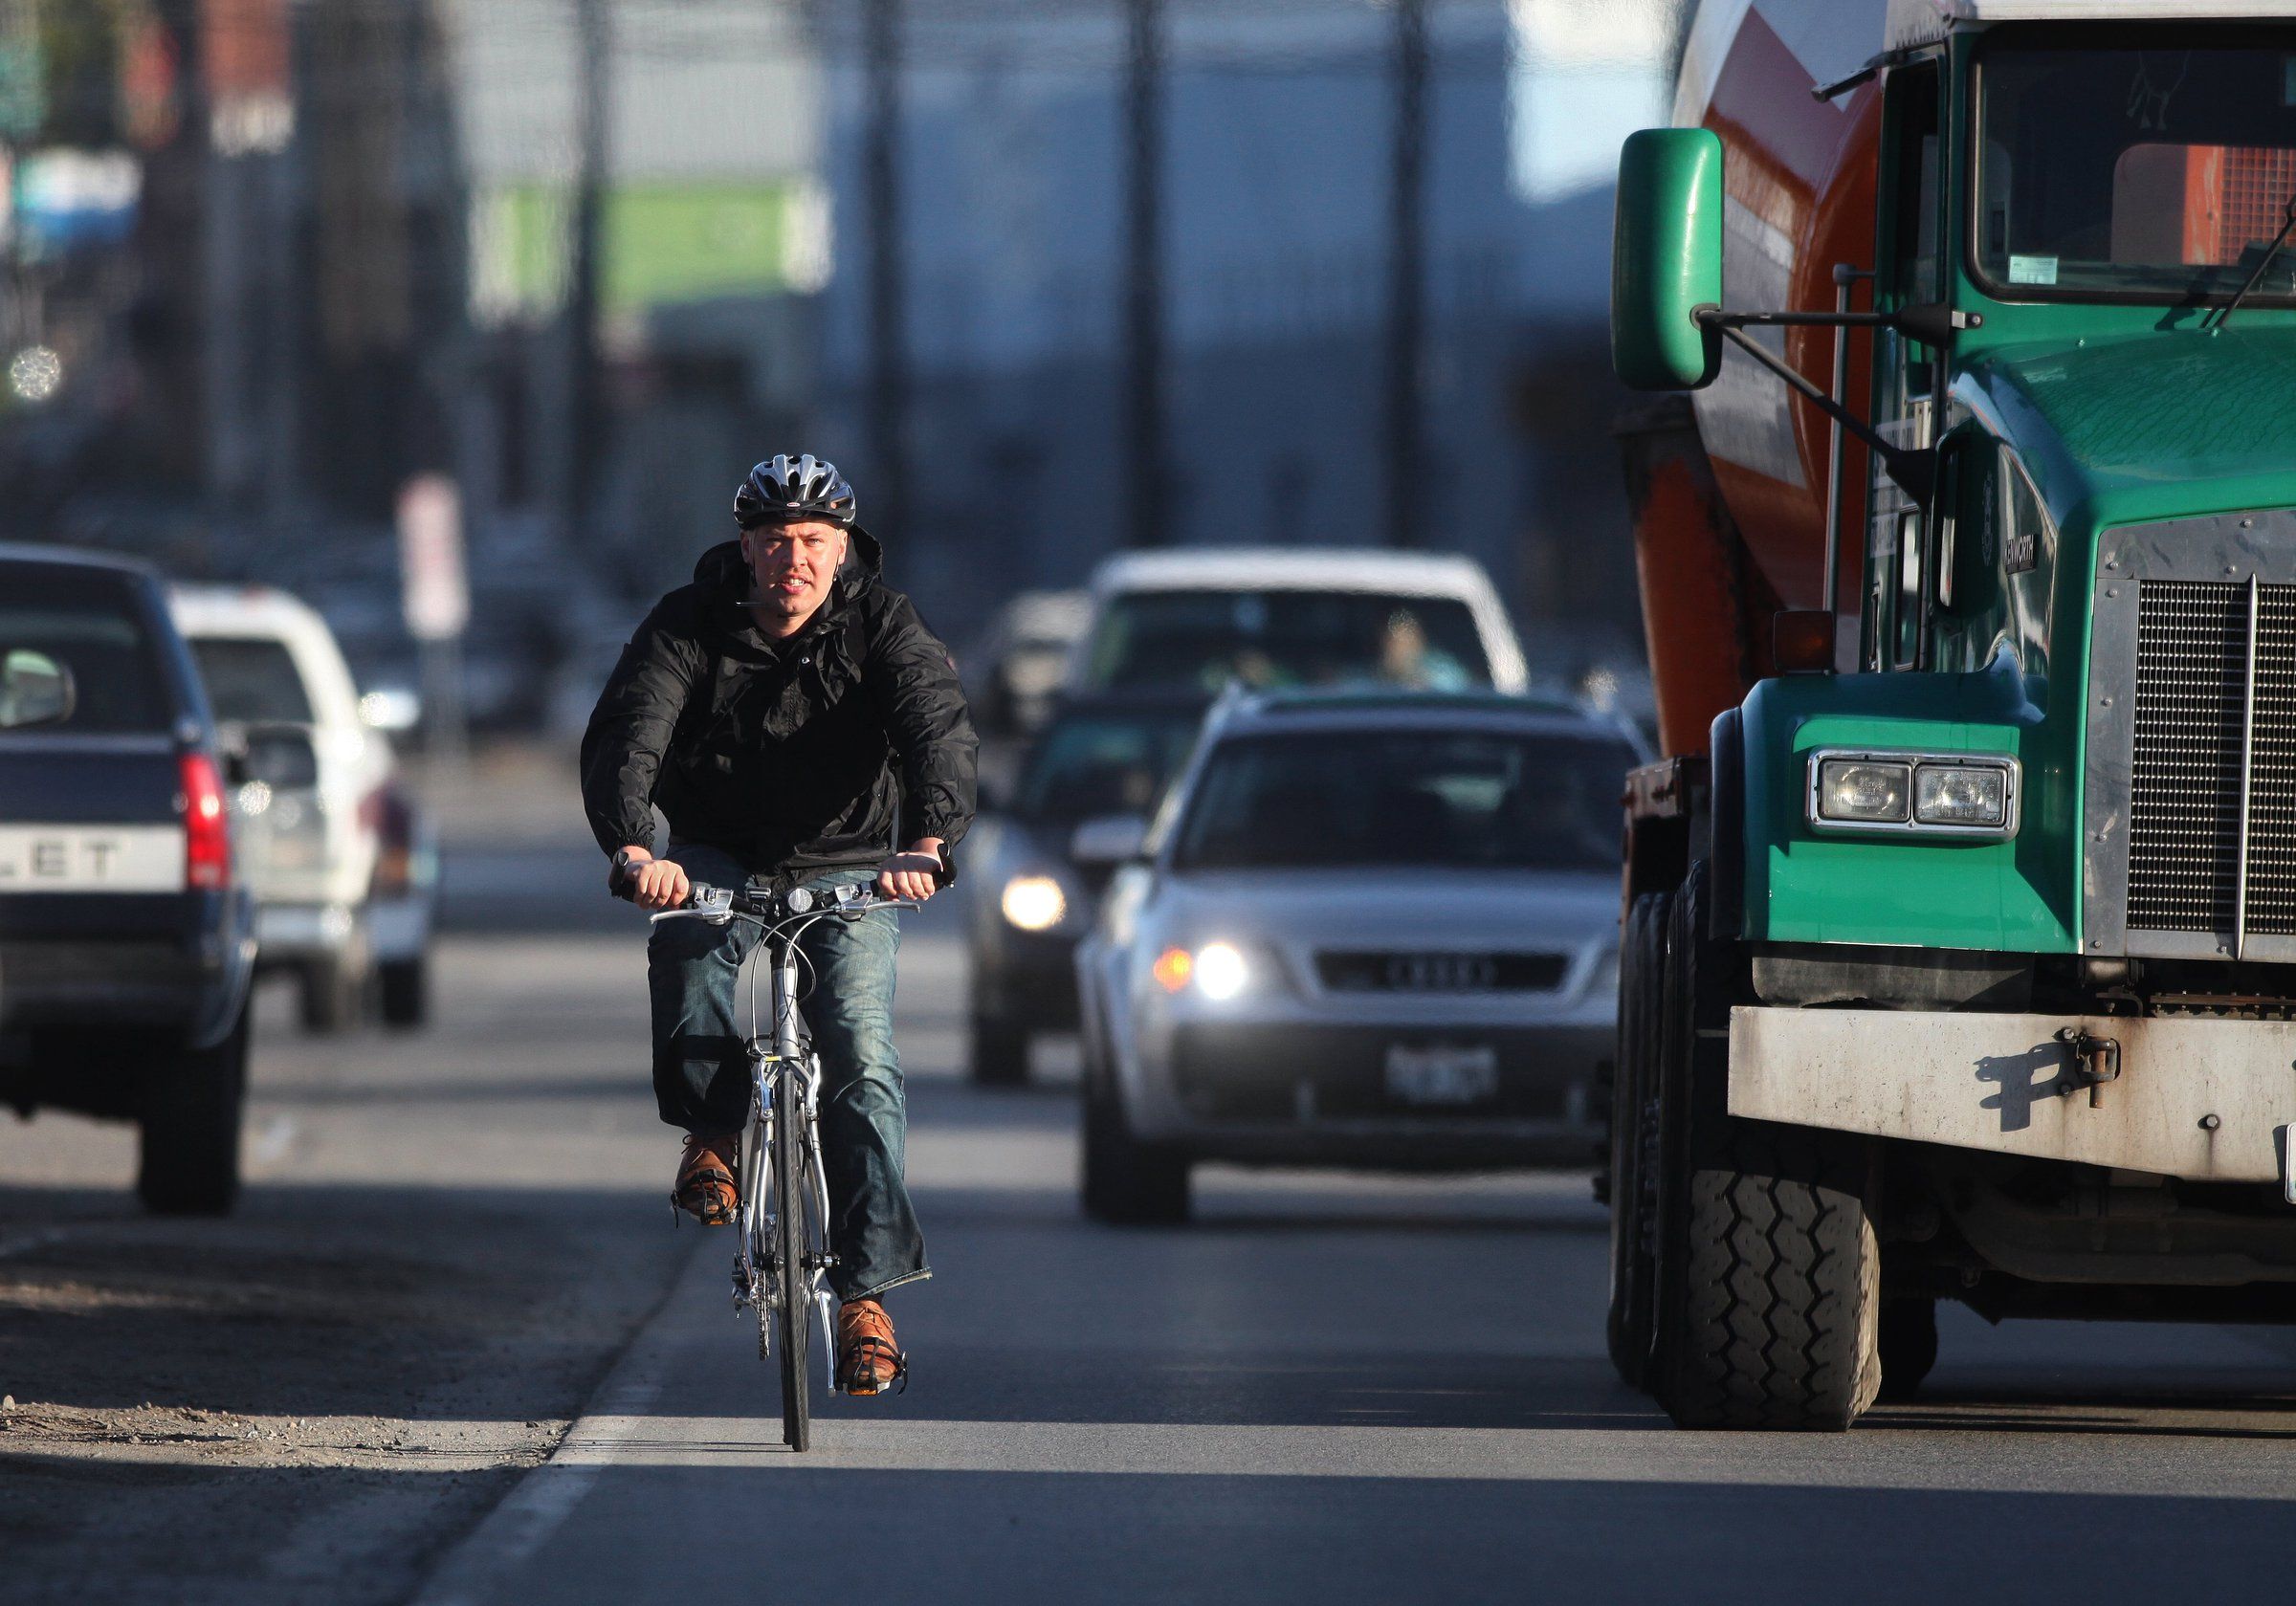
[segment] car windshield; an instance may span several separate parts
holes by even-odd
[[[173,718],[170,701],[150,637],[127,583],[106,574],[51,569],[0,574],[0,654],[26,649],[49,656],[70,672],[74,691],[73,713],[40,730],[96,735],[144,734],[167,731]]]
[[[1152,813],[1170,778],[1187,757],[1201,722],[1201,709],[1191,704],[1169,709],[1075,714],[1059,718],[1035,744],[1016,792],[1014,812],[1026,819],[1069,825],[1098,815]]]
[[[1242,738],[1223,745],[1209,761],[1180,826],[1174,862],[1181,869],[1417,867],[1512,869],[1610,869],[1617,864],[1622,781],[1636,759],[1625,741],[1597,735],[1575,737],[1472,731],[1355,729]]]
[[[236,722],[313,722],[312,709],[290,651],[282,642],[270,638],[194,637],[190,645],[217,720]]]
[[[1093,689],[1186,688],[1212,693],[1235,679],[1254,689],[1365,683],[1442,691],[1490,685],[1490,673],[1471,611],[1462,599],[1354,591],[1204,589],[1143,591],[1118,595],[1108,604],[1095,628],[1087,658],[1087,680]]]
[[[2030,48],[2004,40],[1988,47],[1980,70],[1982,96],[1978,257],[1985,275],[2021,299],[2065,292],[2116,293],[2139,298],[2224,300],[2238,291],[2280,230],[2296,180],[2296,32],[2285,32],[2247,47],[2212,49]],[[2284,249],[2252,294],[2256,300],[2286,297],[2296,290],[2296,249]]]

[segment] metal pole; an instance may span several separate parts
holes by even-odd
[[[1127,381],[1125,396],[1126,541],[1132,547],[1159,546],[1170,539],[1166,525],[1168,467],[1164,403],[1161,212],[1162,168],[1161,78],[1162,73],[1161,0],[1131,0],[1126,108],[1127,150],[1126,182],[1127,224],[1125,319]]]
[[[572,257],[566,317],[571,339],[565,525],[585,548],[596,545],[596,502],[606,445],[603,386],[599,343],[599,287],[608,155],[610,19],[605,10],[608,0],[574,0],[578,38],[579,80],[576,105],[578,166],[571,231]]]
[[[1422,446],[1422,385],[1424,363],[1424,208],[1427,60],[1425,0],[1396,0],[1395,100],[1390,203],[1390,270],[1385,386],[1385,438],[1380,447],[1385,469],[1385,539],[1394,546],[1410,546],[1424,543],[1424,511],[1413,492],[1424,473]]]
[[[875,510],[868,521],[883,534],[898,536],[904,518],[909,483],[906,433],[908,362],[905,320],[907,285],[899,157],[902,130],[901,63],[899,0],[867,0],[864,48],[869,117],[863,151],[865,203],[869,223],[869,402],[867,417],[871,457],[867,479]]]

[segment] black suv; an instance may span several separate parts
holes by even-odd
[[[248,990],[254,947],[251,900],[233,875],[226,767],[201,684],[156,575],[129,561],[56,549],[0,546],[0,1096],[25,1116],[43,1104],[141,1123],[140,1194],[150,1210],[222,1214],[234,1202],[248,1045]]]

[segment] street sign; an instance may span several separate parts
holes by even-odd
[[[412,477],[402,489],[396,506],[402,574],[404,619],[409,634],[421,641],[457,638],[467,627],[469,613],[469,594],[462,543],[459,495],[453,480],[442,474],[430,473]]]

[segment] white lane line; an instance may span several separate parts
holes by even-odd
[[[705,1250],[715,1257],[719,1242],[706,1235],[686,1265],[670,1278],[663,1298],[637,1325],[629,1344],[549,1460],[528,1474],[471,1534],[450,1551],[409,1606],[478,1606],[494,1598],[512,1570],[541,1548],[581,1504],[604,1470],[618,1459],[615,1452],[622,1441],[646,1430],[669,1370],[671,1343],[655,1331],[689,1282]]]

